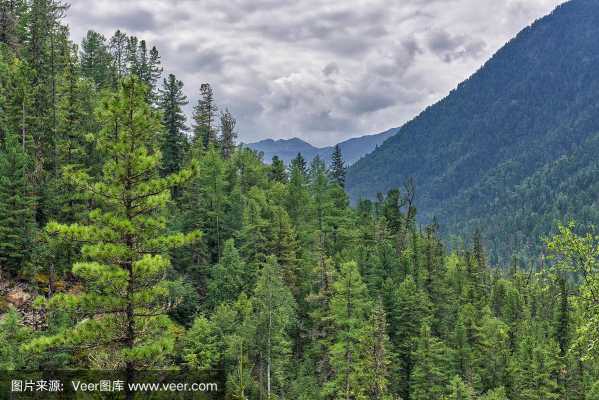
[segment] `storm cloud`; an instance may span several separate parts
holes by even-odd
[[[381,131],[398,126],[417,115],[422,109],[444,96],[462,80],[470,75],[509,39],[536,19],[550,12],[562,0],[407,0],[400,2],[381,0],[301,0],[202,0],[128,0],[70,0],[71,6],[67,19],[74,41],[79,42],[88,28],[98,31],[109,37],[117,28],[144,39],[160,49],[165,73],[173,73],[184,82],[191,107],[196,100],[201,82],[211,82],[221,108],[229,108],[237,116],[241,141],[248,142],[267,137],[280,138],[297,136],[317,145],[330,144],[349,137]]]

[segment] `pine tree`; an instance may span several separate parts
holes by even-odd
[[[220,117],[221,132],[220,143],[221,150],[222,154],[225,159],[229,159],[233,153],[235,149],[237,136],[238,136],[236,129],[236,120],[227,108],[225,112],[221,112]]]
[[[508,400],[505,389],[501,386],[500,388],[492,390],[486,393],[482,396],[481,395],[480,400]]]
[[[286,183],[288,178],[284,162],[275,155],[272,159],[269,175],[269,179],[275,182]]]
[[[82,41],[80,55],[81,71],[83,76],[91,79],[95,84],[97,88],[103,88],[109,86],[111,78],[111,69],[112,60],[106,44],[106,38],[101,34],[90,30]]]
[[[394,282],[390,281],[386,285],[389,291],[393,294],[387,305],[390,315],[390,336],[395,348],[399,363],[398,367],[399,381],[399,392],[402,398],[409,398],[411,378],[414,368],[413,352],[424,324],[428,323],[431,316],[431,306],[426,293],[419,289],[415,283],[412,277],[407,277],[393,293]]]
[[[110,39],[108,46],[112,61],[113,87],[128,73],[128,52],[127,50],[129,41],[127,36],[124,32],[117,30]]]
[[[295,168],[302,174],[305,179],[309,178],[308,177],[308,167],[306,162],[304,158],[301,153],[298,153],[296,157],[292,160],[291,159],[290,168],[291,170]]]
[[[22,271],[29,259],[31,252],[35,227],[34,214],[35,200],[30,182],[31,166],[31,161],[15,137],[10,135],[5,140],[0,149],[0,269],[12,274],[16,274]]]
[[[455,376],[451,381],[449,391],[450,391],[449,396],[443,398],[449,400],[475,400],[474,391],[471,387],[464,383],[460,376]]]
[[[362,390],[364,397],[373,400],[378,400],[391,399],[390,394],[390,384],[391,376],[390,369],[392,360],[391,345],[387,333],[387,325],[384,307],[381,301],[379,301],[373,311],[364,330],[361,334],[360,353],[363,357],[360,361],[362,373]]]
[[[16,49],[18,42],[18,29],[20,16],[23,14],[25,3],[21,0],[6,0],[0,3],[0,43],[5,45],[12,49]]]
[[[262,382],[267,400],[276,396],[280,398],[285,397],[285,393],[290,382],[288,374],[292,345],[290,338],[290,330],[294,323],[296,306],[293,297],[278,272],[275,257],[269,257],[263,267],[258,278],[253,298],[254,308],[254,318],[256,329],[256,336],[254,340],[257,352],[257,362],[260,383]]]
[[[28,344],[27,349],[39,352],[56,347],[75,349],[91,355],[90,364],[95,367],[116,366],[127,369],[127,380],[131,379],[136,369],[164,365],[174,345],[173,324],[166,315],[169,310],[172,283],[165,280],[165,274],[169,268],[169,250],[195,240],[199,234],[166,233],[164,210],[170,196],[170,189],[190,178],[192,172],[188,170],[163,178],[159,177],[160,154],[157,150],[160,128],[158,116],[145,102],[147,89],[135,78],[124,80],[118,93],[105,100],[99,114],[104,127],[98,138],[98,148],[107,156],[101,178],[95,180],[83,171],[71,170],[69,175],[80,189],[89,195],[96,207],[82,224],[62,225],[53,221],[46,227],[47,231],[66,240],[83,242],[81,261],[74,264],[72,272],[83,284],[80,293],[60,293],[48,300],[48,308],[67,312],[77,323],[54,335],[38,338]]]
[[[360,336],[367,324],[368,316],[372,309],[366,286],[362,280],[356,262],[350,262],[342,264],[338,279],[334,284],[334,292],[331,304],[332,317],[337,331],[335,339],[330,350],[331,363],[335,376],[324,386],[325,394],[344,399],[352,399],[359,395],[362,390],[362,383],[361,376],[363,372],[360,363],[366,356],[360,352],[360,342],[364,339]]]
[[[559,363],[557,359],[559,355],[559,346],[551,340],[536,338],[528,334],[521,341],[517,352],[512,359],[514,380],[512,392],[519,400],[545,399],[549,400],[561,398],[558,391],[557,377],[559,376]]]
[[[30,329],[23,325],[21,316],[12,306],[4,316],[0,320],[0,368],[5,371],[17,370],[27,368],[31,370],[32,366],[28,359],[28,354],[22,351],[20,347],[32,337],[32,333]]]
[[[209,309],[213,309],[217,306],[223,303],[233,303],[242,292],[249,294],[255,280],[255,273],[249,269],[249,268],[241,258],[238,251],[235,247],[234,240],[230,239],[225,242],[224,247],[223,254],[219,263],[211,269],[209,282],[208,280],[206,301]]]
[[[211,85],[207,83],[205,83],[200,86],[200,98],[194,107],[193,118],[195,123],[193,128],[194,138],[194,143],[199,143],[203,149],[208,149],[210,145],[215,145],[217,141],[216,134],[216,128],[215,123],[218,109],[215,103],[213,92]]]
[[[296,163],[292,161],[289,174],[289,181],[287,188],[286,208],[289,215],[300,236],[301,241],[303,237],[304,228],[309,221],[306,217],[309,215],[310,197],[308,190],[307,172],[305,169],[305,162],[302,168],[302,161],[295,159]]]
[[[340,187],[345,187],[345,180],[346,170],[345,163],[342,156],[341,150],[339,145],[335,145],[332,156],[331,167],[331,176],[334,182],[336,182]]]
[[[216,328],[213,323],[203,316],[198,316],[194,321],[192,326],[186,333],[183,339],[182,348],[183,359],[188,367],[200,370],[207,370],[215,367],[219,359]]]
[[[162,172],[167,175],[178,172],[183,166],[186,143],[186,139],[185,132],[189,129],[185,124],[186,118],[183,112],[182,107],[188,104],[187,99],[183,92],[183,83],[179,80],[173,74],[169,74],[169,76],[163,80],[163,86],[159,93],[159,105],[162,112],[162,120],[165,130],[165,135],[162,145]]]
[[[446,393],[446,389],[451,375],[451,365],[449,351],[443,342],[436,337],[432,336],[430,328],[427,324],[423,324],[421,330],[420,335],[416,342],[416,348],[413,355],[414,363],[414,369],[410,379],[410,400],[424,400],[439,399]]]

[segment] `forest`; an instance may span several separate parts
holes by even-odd
[[[462,239],[460,246],[447,247],[438,223],[420,224],[417,219],[416,182],[408,179],[402,186],[352,206],[345,190],[346,167],[338,147],[330,165],[298,155],[288,166],[276,157],[267,165],[260,154],[236,143],[239,128],[230,110],[219,105],[211,85],[204,82],[190,122],[183,111],[188,102],[182,81],[162,68],[159,50],[142,39],[117,31],[109,38],[90,30],[79,45],[71,41],[63,18],[69,7],[59,0],[0,0],[0,371],[52,370],[215,370],[224,383],[223,399],[373,400],[599,400],[599,236],[581,232],[574,222],[556,227],[556,235],[545,239],[547,257],[524,267],[517,260],[499,266],[489,262],[480,231]]]

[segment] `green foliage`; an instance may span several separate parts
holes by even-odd
[[[31,338],[32,334],[31,330],[23,324],[20,316],[14,308],[10,308],[5,316],[0,319],[0,368],[3,370],[10,370],[30,368],[31,366],[28,359],[29,354],[21,351],[20,346]]]
[[[182,107],[188,104],[187,99],[183,92],[183,83],[176,79],[175,75],[169,74],[168,78],[164,79],[162,89],[159,90],[159,103],[162,114],[162,122],[165,129],[165,135],[161,147],[162,153],[163,173],[168,175],[179,171],[183,165],[187,141],[185,134],[188,128],[185,124],[185,116],[183,112]]]
[[[432,335],[430,328],[427,324],[423,324],[420,332],[420,336],[416,341],[416,347],[413,353],[414,369],[410,377],[410,399],[416,400],[435,399],[441,398],[447,392],[446,388],[449,383],[449,379],[451,375],[451,358],[448,347],[440,340]]]
[[[0,149],[0,269],[12,274],[16,274],[22,271],[30,257],[30,249],[32,248],[34,231],[34,215],[35,199],[30,181],[31,167],[30,159],[14,136],[8,136]]]
[[[96,202],[96,208],[90,212],[87,224],[62,225],[52,221],[46,228],[50,233],[59,235],[67,241],[83,242],[81,261],[74,264],[72,272],[85,286],[80,294],[58,294],[48,301],[48,308],[66,311],[78,322],[58,334],[33,340],[26,348],[38,352],[55,347],[70,348],[90,354],[91,366],[104,367],[109,365],[125,367],[130,370],[143,366],[159,366],[168,363],[168,357],[173,348],[172,324],[166,316],[170,302],[169,282],[163,278],[170,265],[167,253],[169,249],[181,246],[197,237],[197,233],[183,234],[166,232],[164,209],[169,200],[171,188],[190,178],[192,172],[187,170],[164,178],[159,178],[160,153],[155,151],[159,138],[158,118],[145,102],[146,90],[137,79],[129,79],[123,82],[119,92],[105,100],[99,114],[104,127],[98,138],[98,150],[113,156],[105,160],[102,178],[95,180],[84,172],[71,169],[67,172],[76,185]]]

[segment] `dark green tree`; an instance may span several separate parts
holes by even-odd
[[[273,156],[270,168],[269,177],[272,181],[283,183],[287,182],[288,177],[285,165],[283,161],[279,157],[275,155]]]
[[[162,123],[165,129],[165,136],[163,140],[161,148],[162,154],[162,170],[165,175],[171,174],[179,171],[183,165],[187,141],[185,133],[189,129],[186,125],[186,118],[182,108],[189,103],[183,92],[183,82],[176,79],[175,74],[169,74],[169,76],[163,80],[163,87],[159,91],[159,106],[162,113]]]
[[[194,135],[193,136],[194,143],[199,143],[203,149],[208,149],[210,145],[216,145],[217,140],[216,131],[216,121],[218,109],[215,102],[212,88],[210,84],[205,83],[200,86],[200,98],[194,107],[193,114],[194,123],[193,130]]]
[[[82,75],[92,80],[98,88],[103,88],[108,86],[111,82],[111,71],[112,59],[107,46],[105,37],[100,33],[90,30],[82,41],[80,55],[80,62]]]
[[[346,170],[345,163],[342,156],[341,150],[339,145],[336,145],[332,154],[330,173],[333,180],[335,182],[341,187],[345,187],[345,180]]]
[[[30,180],[32,164],[28,156],[23,149],[17,138],[11,135],[6,138],[0,149],[0,269],[11,274],[21,273],[31,254],[35,224],[34,219],[35,201]]]
[[[221,112],[220,117],[220,123],[221,135],[219,141],[221,149],[222,154],[225,159],[229,159],[233,153],[235,149],[237,136],[238,134],[236,130],[236,120],[228,109],[226,109],[225,112]]]

